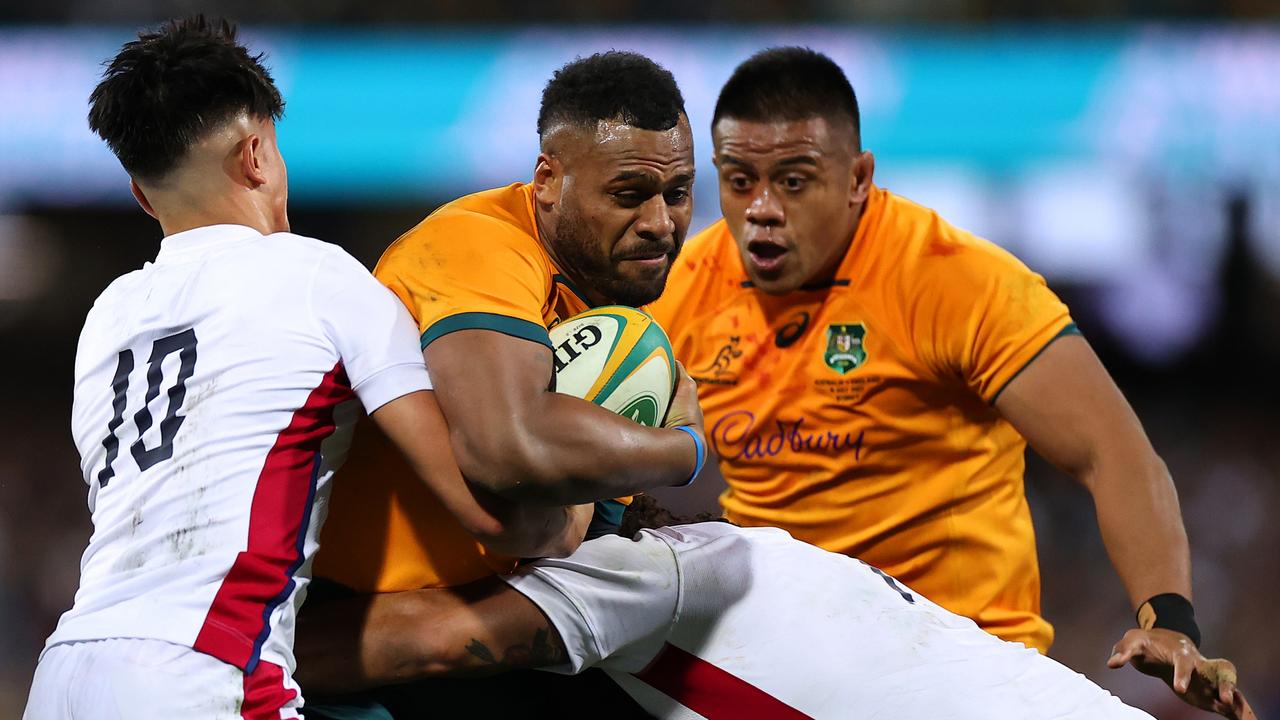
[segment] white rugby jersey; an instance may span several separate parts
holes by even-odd
[[[781,530],[712,522],[642,531],[634,541],[615,536],[589,541],[568,558],[539,560],[504,579],[546,612],[565,642],[569,662],[556,672],[576,672],[599,665],[648,712],[662,719],[708,718],[712,720],[889,718],[943,720],[1152,720],[1149,715],[1128,706],[1082,676],[1020,644],[1007,643],[979,629],[972,621],[948,612],[866,564],[795,540]]]
[[[81,580],[73,608],[63,615],[48,644],[113,637],[151,638],[185,645],[252,672],[261,658],[292,670],[294,619],[303,597],[326,508],[328,481],[343,459],[355,418],[405,394],[430,387],[411,317],[396,297],[339,247],[287,233],[264,236],[252,228],[218,224],[165,237],[155,261],[112,282],[89,311],[77,350],[72,428],[81,459],[94,530],[81,562]]]

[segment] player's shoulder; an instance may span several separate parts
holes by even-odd
[[[685,271],[692,271],[701,268],[717,274],[729,273],[742,274],[741,265],[724,262],[737,257],[737,249],[726,221],[721,218],[702,230],[689,237],[682,248],[679,258],[686,261]]]
[[[747,277],[728,225],[722,218],[685,241],[667,279],[667,291],[675,295],[685,296],[690,292],[721,292],[725,290],[736,290]]]
[[[148,262],[143,267],[129,272],[117,277],[107,285],[94,301],[94,307],[110,304],[123,297],[131,296],[135,288],[144,282],[154,263]]]
[[[278,258],[282,263],[302,267],[313,266],[321,263],[330,264],[345,269],[358,268],[367,275],[367,270],[363,265],[341,246],[315,238],[288,232],[279,232],[265,237],[265,242],[261,245],[265,250]]]
[[[736,246],[725,222],[722,218],[687,240],[672,265],[662,296],[649,307],[649,311],[667,322],[673,322],[677,315],[684,317],[694,310],[713,312],[726,297],[741,292],[746,277]]]
[[[888,261],[879,264],[909,288],[928,287],[939,288],[996,280],[1002,276],[1030,274],[1030,270],[1011,253],[993,242],[964,229],[954,226],[933,209],[886,190],[881,190],[883,204],[878,221],[879,246],[887,251],[881,255]]]
[[[531,207],[531,190],[527,184],[514,184],[461,197],[440,207],[400,237],[389,247],[380,264],[397,262],[409,258],[420,258],[424,252],[443,259],[453,255],[506,249],[523,254],[541,254]]]
[[[136,301],[139,296],[139,291],[152,269],[154,263],[148,262],[143,267],[124,274],[114,279],[95,299],[86,315],[82,331],[82,339],[95,324],[102,322],[113,324],[118,315],[119,307]]]

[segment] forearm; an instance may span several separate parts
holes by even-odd
[[[308,695],[330,696],[439,676],[476,675],[490,674],[518,667],[552,666],[564,662],[565,650],[559,636],[539,608],[495,577],[466,586],[381,594],[325,603],[317,607],[307,607],[300,615],[296,647],[298,667],[295,677]]]
[[[1189,546],[1174,485],[1163,462],[1152,452],[1143,457],[1126,462],[1122,459],[1099,463],[1096,470],[1084,472],[1081,479],[1092,491],[1100,530],[1109,555],[1125,586],[1133,608],[1161,593],[1176,593],[1190,599],[1191,593]]]
[[[549,347],[489,331],[463,330],[441,337],[424,350],[440,405],[448,422],[453,451],[464,476],[476,485],[513,500],[563,505],[591,502],[685,482],[695,469],[697,453],[693,439],[680,430],[648,428],[579,398],[554,392],[554,361]],[[667,415],[702,428],[693,381],[682,375]]]
[[[689,478],[697,461],[694,442],[686,433],[672,429],[650,428],[572,397],[549,392],[530,405],[527,417],[500,431],[492,425],[465,428],[455,425],[453,432],[454,447],[466,478],[507,498],[524,502],[559,504],[576,504],[634,494],[655,488],[679,484]]]
[[[1137,417],[1086,342],[1080,337],[1066,337],[1051,344],[1014,379],[997,400],[996,407],[1042,456],[1081,482],[1092,494],[1104,544],[1135,608],[1156,594],[1171,592],[1190,598],[1189,550],[1176,492],[1168,472],[1145,433]]]

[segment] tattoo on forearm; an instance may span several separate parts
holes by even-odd
[[[552,666],[563,663],[567,656],[558,643],[551,643],[549,629],[544,627],[536,630],[530,643],[512,645],[503,651],[502,658],[498,659],[493,651],[481,640],[473,638],[466,648],[467,652],[486,666],[505,669]]]

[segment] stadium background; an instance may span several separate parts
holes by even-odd
[[[877,182],[941,211],[944,216],[1009,248],[1049,279],[1130,398],[1177,481],[1193,549],[1196,604],[1208,654],[1232,657],[1261,717],[1280,710],[1280,656],[1273,627],[1280,580],[1280,392],[1271,377],[1280,357],[1280,7],[1267,0],[1072,0],[1051,5],[1016,0],[687,2],[672,0],[466,0],[171,1],[170,0],[0,2],[0,378],[0,718],[19,717],[40,645],[74,595],[79,558],[90,529],[69,421],[75,337],[91,301],[111,279],[154,256],[160,229],[131,203],[124,173],[85,125],[86,99],[104,60],[140,25],[199,9],[240,19],[250,45],[263,49],[289,104],[280,137],[290,173],[293,230],[341,244],[370,265],[385,245],[440,203],[467,192],[529,178],[536,152],[534,122],[540,88],[554,68],[577,55],[609,48],[645,51],[673,71],[687,97],[700,166],[694,231],[718,212],[707,125],[716,92],[735,64],[765,45],[802,43],[828,52],[847,70],[862,103],[864,144],[877,154]],[[1203,716],[1180,705],[1155,679],[1103,667],[1110,646],[1132,622],[1130,609],[1101,544],[1087,493],[1060,473],[1033,459],[1027,477],[1043,573],[1044,613],[1058,627],[1054,656],[1164,720]],[[688,510],[714,503],[714,473],[694,489],[665,497]]]

